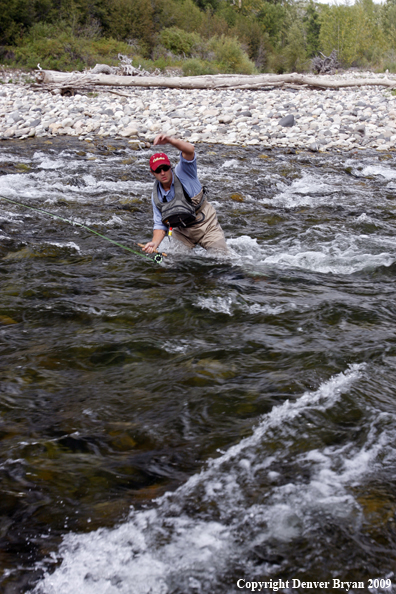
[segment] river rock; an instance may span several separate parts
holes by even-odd
[[[279,125],[283,127],[292,127],[296,124],[295,123],[294,115],[291,114],[284,117],[279,121]]]
[[[374,148],[387,146],[394,148],[396,137],[396,98],[388,94],[388,90],[377,87],[342,89],[336,92],[303,88],[290,90],[277,88],[265,92],[250,90],[190,90],[129,88],[125,90],[126,97],[116,97],[105,88],[100,90],[96,97],[89,97],[79,93],[72,97],[56,96],[14,84],[2,88],[3,99],[0,105],[0,137],[4,139],[16,137],[66,135],[96,138],[112,136],[127,138],[138,137],[151,142],[156,134],[162,132],[172,135],[190,138],[192,142],[204,142],[231,144],[259,144],[270,147],[313,148],[340,150],[354,146]],[[333,75],[338,79],[348,78],[351,74]],[[376,75],[369,73],[358,73],[368,78]],[[388,75],[396,82],[396,75]]]
[[[234,117],[228,114],[227,115],[223,115],[218,118],[219,123],[229,124],[230,123],[233,121]]]
[[[129,127],[119,133],[123,137],[127,137],[136,136],[138,135],[138,131],[136,127]]]

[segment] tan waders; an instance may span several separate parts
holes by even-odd
[[[174,199],[167,203],[161,202],[158,197],[158,181],[154,182],[153,192],[153,196],[156,206],[160,210],[163,223],[173,227],[172,234],[175,238],[191,249],[198,244],[206,249],[211,249],[227,251],[227,247],[224,234],[218,221],[215,209],[204,197],[204,188],[198,194],[190,198],[185,196],[185,191],[178,177],[175,174],[174,179],[175,195]],[[177,227],[172,225],[172,217],[179,222]],[[179,224],[182,220],[186,221],[186,226]],[[198,221],[191,224],[188,223],[194,219]],[[183,219],[183,212],[188,215]]]
[[[205,217],[202,223],[198,223],[187,228],[178,227],[172,230],[172,236],[191,249],[197,244],[206,249],[211,249],[227,251],[227,247],[223,231],[218,221],[215,209],[211,204],[206,201],[203,206],[199,211],[196,218],[200,219],[203,213]]]

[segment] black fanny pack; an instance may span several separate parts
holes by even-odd
[[[175,199],[170,202],[166,203],[166,207],[163,208],[162,217],[162,222],[170,227],[188,227],[197,222],[197,216],[193,205],[186,202],[181,203]]]

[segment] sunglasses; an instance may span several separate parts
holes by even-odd
[[[159,174],[164,171],[165,172],[169,171],[172,168],[168,165],[163,165],[154,170],[155,175],[156,174]]]

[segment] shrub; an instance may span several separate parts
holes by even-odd
[[[201,39],[199,35],[195,33],[189,33],[176,27],[172,27],[167,29],[163,29],[160,34],[160,40],[163,46],[176,55],[181,55],[190,56],[195,47],[200,43]]]
[[[154,15],[152,6],[149,0],[108,0],[106,4],[107,6],[107,14],[105,18],[105,30],[110,37],[120,40],[125,40],[132,38],[140,40],[149,47],[152,47],[154,30],[153,19]]]
[[[159,22],[160,28],[166,28],[175,27],[191,33],[199,30],[202,24],[203,14],[192,0],[170,0],[163,9],[159,17]]]
[[[201,26],[199,31],[200,35],[206,39],[216,36],[226,35],[229,30],[229,26],[227,21],[222,14],[213,14],[212,10],[208,7],[203,15]]]
[[[111,39],[102,38],[96,40],[74,37],[69,27],[63,28],[62,23],[58,26],[42,23],[38,23],[32,27],[28,35],[23,38],[19,45],[13,48],[12,59],[4,59],[5,63],[36,69],[38,62],[43,69],[63,70],[65,71],[82,70],[86,67],[91,67],[98,63],[105,63],[111,65],[118,65],[118,53],[130,55],[130,49],[127,44]]]
[[[209,62],[197,59],[198,58],[193,58],[184,62],[182,68],[184,76],[195,76],[211,74],[217,74],[219,71],[214,65]]]
[[[283,54],[285,61],[286,71],[301,72],[308,69],[310,64],[307,59],[306,44],[302,29],[301,22],[294,22],[288,30],[287,44],[283,50]]]
[[[250,17],[248,18],[239,16],[236,21],[236,25],[231,31],[246,48],[248,56],[255,63],[256,67],[261,68],[265,66],[270,48],[270,44],[268,35],[258,21]]]
[[[286,63],[284,55],[281,53],[274,52],[269,55],[268,61],[268,70],[276,74],[283,74],[286,70]]]
[[[249,59],[248,55],[243,50],[238,40],[236,38],[223,36],[217,37],[213,37],[208,43],[208,47],[213,51],[215,60],[221,72],[228,73],[251,74],[255,73],[255,66]]]

